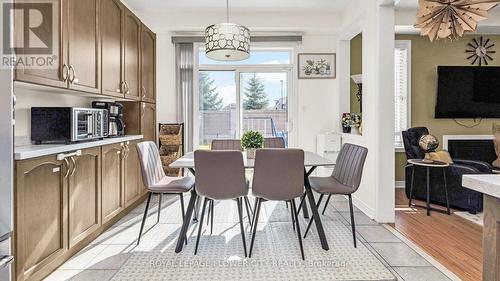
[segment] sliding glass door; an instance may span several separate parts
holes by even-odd
[[[250,130],[261,132],[266,137],[283,137],[287,143],[289,139],[288,131],[290,122],[289,113],[289,83],[290,70],[268,68],[262,70],[245,68],[241,69],[235,68],[231,70],[199,70],[198,75],[198,86],[197,109],[195,113],[195,128],[197,135],[195,139],[195,148],[209,148],[212,140],[217,139],[240,138],[243,133]]]

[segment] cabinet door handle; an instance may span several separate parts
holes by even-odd
[[[73,79],[72,83],[79,83],[79,79],[77,78],[77,74],[75,69],[73,66],[72,70],[73,74]]]
[[[70,157],[70,158],[72,162],[73,166],[73,168],[71,172],[70,171],[70,176],[71,178],[74,174],[76,169],[76,162],[73,156]]]
[[[63,65],[62,76],[63,82],[66,82],[68,78],[69,74],[69,69],[67,64],[65,62]]]
[[[147,93],[146,90],[146,89],[143,85],[142,89],[143,93],[143,98],[145,98]]]
[[[75,77],[73,66],[71,65],[69,65],[68,76],[70,83],[74,83],[73,82],[75,78],[74,75]]]
[[[70,172],[70,165],[68,160],[66,159],[68,158],[63,158],[64,161],[66,166],[66,172],[64,176],[65,180],[67,178]]]
[[[125,94],[129,94],[130,93],[130,89],[128,84],[125,80],[124,85],[125,83]]]

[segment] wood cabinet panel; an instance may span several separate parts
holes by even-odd
[[[99,7],[100,0],[66,0],[67,6],[66,20],[67,36],[67,48],[68,64],[70,68],[70,88],[93,93],[100,93],[100,70],[101,66],[100,55]]]
[[[156,143],[157,142],[156,135],[156,105],[154,104],[141,102],[141,134],[142,134],[144,138],[142,139],[145,141],[152,141]]]
[[[125,206],[127,207],[134,203],[142,194],[143,185],[142,178],[140,170],[140,166],[138,153],[136,148],[139,141],[132,141],[127,144],[128,152],[125,158],[125,191],[124,189],[125,197]]]
[[[107,145],[102,147],[102,204],[101,211],[103,224],[110,220],[124,208],[123,196],[124,172],[122,161],[122,153],[123,143]]]
[[[68,195],[68,204],[69,242],[69,247],[72,247],[85,238],[98,228],[101,222],[100,213],[101,179],[101,151],[99,147],[82,150],[82,156],[74,157],[73,167],[69,175]]]
[[[63,54],[63,12],[63,5],[62,0],[49,0],[53,5],[53,26],[52,34],[48,33],[37,34],[37,36],[52,36],[53,38],[44,38],[43,42],[53,40],[53,53],[57,56],[53,62],[53,67],[45,68],[37,68],[25,67],[21,64],[16,67],[15,72],[15,80],[20,81],[63,88],[67,87],[67,82],[63,76],[63,72],[68,70],[63,68],[66,59]],[[15,17],[20,14],[14,13],[14,35],[16,40],[25,40],[17,37],[24,36],[22,18]],[[21,48],[15,51],[22,56],[25,51]]]
[[[141,44],[141,74],[142,96],[142,101],[155,102],[156,96],[156,80],[155,76],[156,70],[155,62],[156,54],[156,35],[143,25],[142,29]]]
[[[68,250],[67,230],[66,226],[67,216],[66,210],[67,202],[66,179],[64,175],[68,168],[63,161],[57,161],[54,155],[16,163],[15,215],[15,230],[16,274],[17,280],[36,279],[41,279],[42,269],[56,259],[62,256]]]
[[[124,38],[125,44],[125,72],[124,72],[126,87],[126,97],[131,99],[140,100],[140,56],[141,44],[140,46],[141,32],[141,22],[133,13],[126,9],[124,18],[125,34]]]
[[[124,90],[123,81],[123,63],[124,59],[123,48],[123,20],[124,8],[120,1],[116,0],[101,0],[101,32],[102,72],[102,93],[108,95],[123,97]]]

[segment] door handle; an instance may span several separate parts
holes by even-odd
[[[143,93],[143,98],[145,98],[147,93],[146,90],[146,89],[143,85],[142,89]]]
[[[10,255],[3,255],[5,256],[0,256],[0,269],[2,269],[8,266],[14,261],[14,257]]]
[[[69,74],[69,69],[67,64],[65,62],[63,65],[63,69],[62,74],[63,82],[66,82],[68,78]]]
[[[70,65],[69,68],[70,74],[69,72],[69,77],[70,81],[73,85],[73,83],[77,83],[79,82],[79,78],[78,80],[77,75],[74,67],[72,66],[74,65]]]
[[[126,81],[124,82],[125,88],[125,94],[129,94],[130,93],[129,89],[130,91],[128,83]]]
[[[68,160],[66,159],[68,158],[63,158],[64,161],[66,165],[66,172],[64,176],[64,178],[67,178],[70,172],[70,165]]]
[[[71,172],[70,171],[70,176],[71,178],[74,174],[76,169],[76,162],[73,156],[70,157],[70,158],[72,162],[73,166],[73,168]]]

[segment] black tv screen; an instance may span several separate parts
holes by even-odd
[[[435,118],[500,118],[500,67],[448,66],[438,66],[437,98],[435,110]]]

